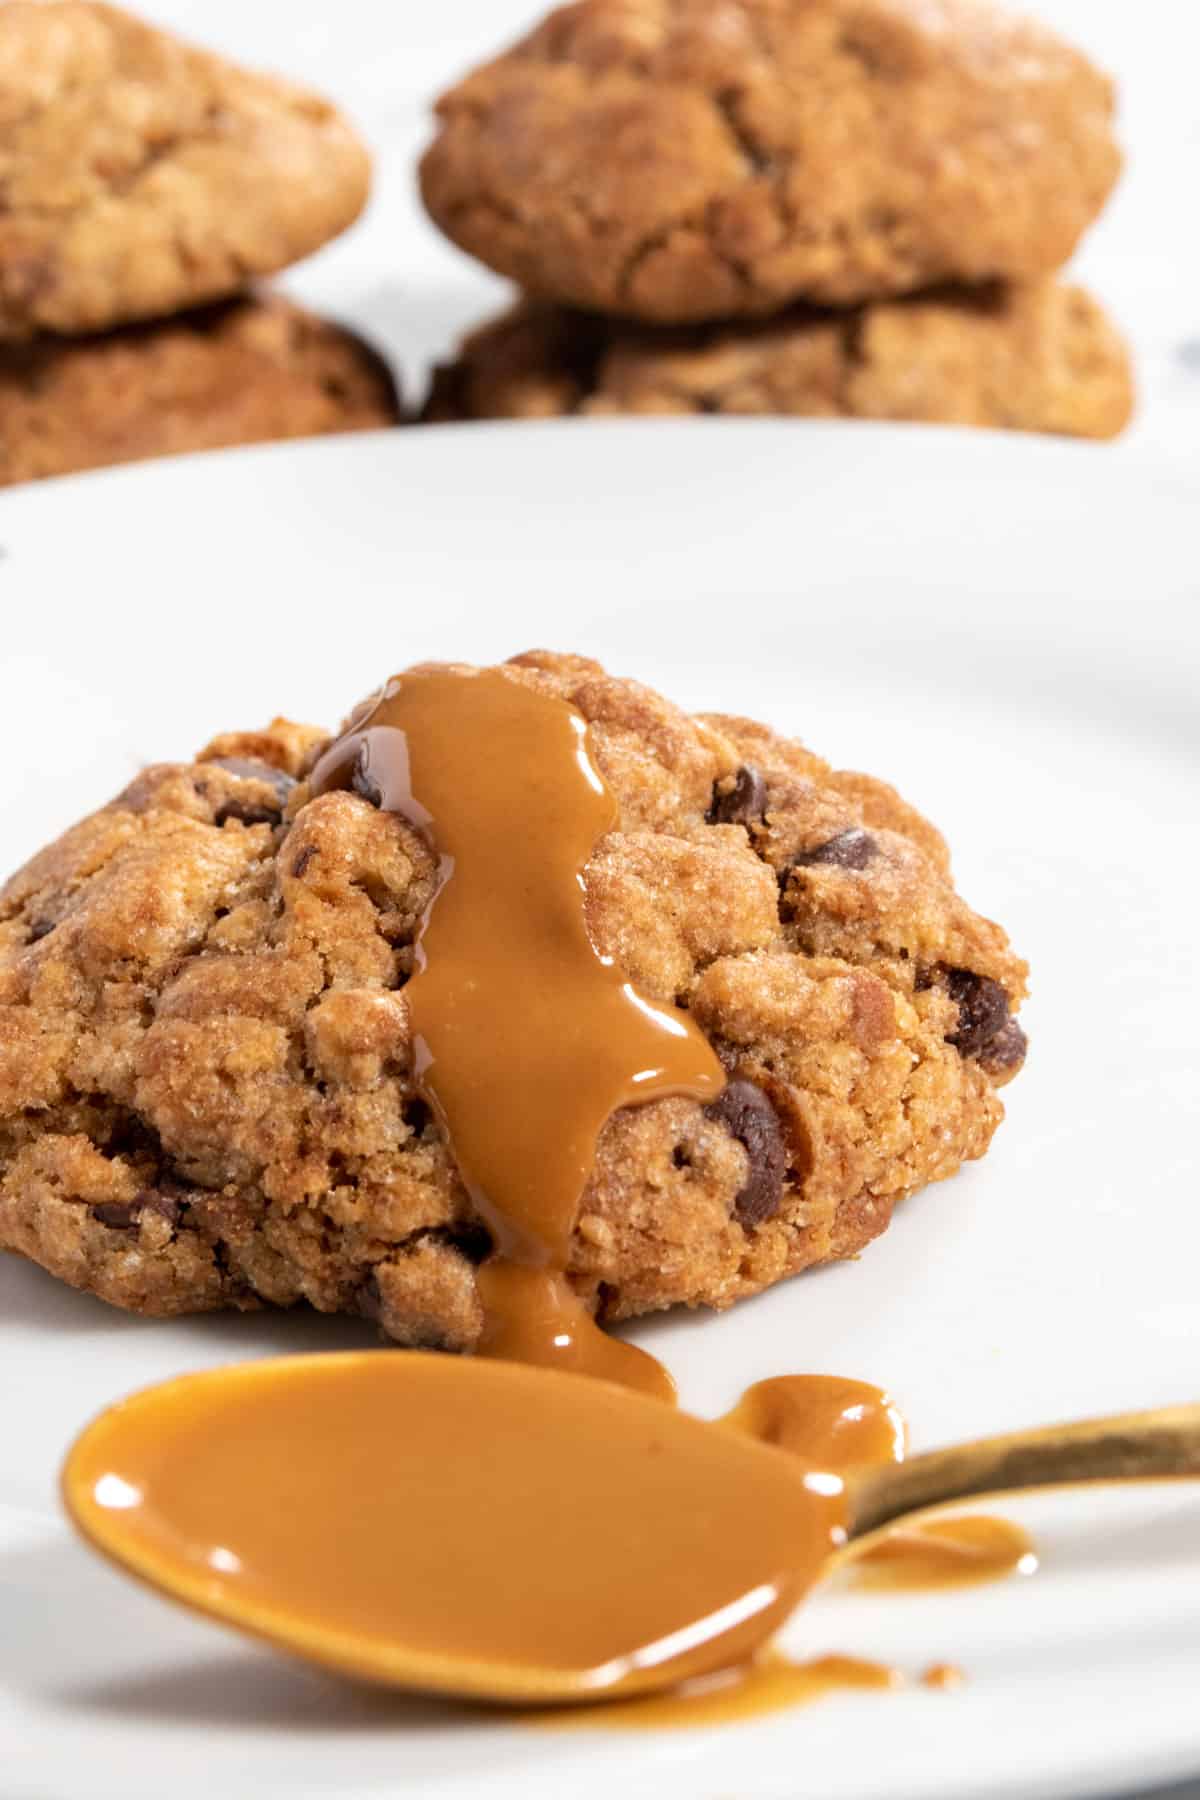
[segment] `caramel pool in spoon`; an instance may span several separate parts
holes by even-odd
[[[273,1359],[185,1377],[138,1394],[104,1413],[78,1440],[64,1468],[64,1497],[73,1520],[95,1547],[170,1596],[319,1663],[375,1682],[511,1702],[574,1700],[655,1689],[744,1660],[781,1625],[845,1535],[842,1483],[777,1452],[611,1383],[504,1363],[399,1351]]]
[[[907,1512],[975,1494],[1064,1481],[1200,1472],[1200,1406],[999,1438],[836,1475],[719,1422],[707,1423],[612,1383],[512,1364],[401,1351],[272,1359],[181,1378],[135,1396],[104,1413],[78,1439],[64,1468],[64,1498],[74,1522],[97,1549],[169,1596],[324,1666],[383,1684],[512,1703],[576,1701],[650,1692],[748,1662],[776,1631],[843,1544]]]

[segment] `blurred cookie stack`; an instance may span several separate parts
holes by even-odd
[[[576,0],[441,98],[439,131],[420,168],[425,206],[450,239],[525,289],[516,308],[466,339],[456,361],[438,371],[424,411],[426,420],[618,413],[784,415],[935,421],[1110,438],[1130,417],[1133,388],[1126,348],[1095,300],[1057,275],[1105,203],[1120,170],[1110,83],[1080,53],[1037,25],[976,0]]]
[[[0,7],[0,484],[164,453],[392,424],[399,414],[393,381],[380,359],[354,336],[301,310],[282,297],[248,293],[249,283],[305,257],[351,224],[365,204],[371,171],[367,152],[333,108],[317,96],[189,47],[96,0],[4,0]]]

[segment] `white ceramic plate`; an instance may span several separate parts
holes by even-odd
[[[423,654],[491,659],[538,642],[585,649],[693,704],[765,715],[844,763],[885,773],[948,830],[965,894],[1004,922],[1033,963],[1032,1054],[988,1161],[911,1202],[862,1261],[803,1278],[723,1318],[669,1320],[641,1332],[679,1375],[686,1404],[715,1413],[751,1379],[782,1370],[831,1370],[886,1383],[910,1416],[917,1446],[1056,1418],[1195,1398],[1200,1381],[1196,1303],[1200,973],[1196,927],[1200,658],[1195,568],[1197,489],[1121,453],[945,432],[708,422],[450,429],[198,459],[28,489],[0,502],[0,846],[6,867],[117,788],[143,759],[186,754],[219,728],[258,723],[277,710],[330,722],[383,675]],[[149,1323],[124,1318],[8,1257],[0,1265],[0,1787],[6,1800],[240,1796],[368,1800],[404,1793],[544,1797],[632,1793],[924,1800],[1107,1793],[1200,1769],[1200,1490],[1184,1485],[1050,1497],[1011,1506],[1040,1536],[1042,1573],[992,1590],[920,1598],[823,1596],[794,1622],[789,1647],[888,1656],[910,1672],[947,1658],[969,1671],[964,1691],[844,1698],[747,1726],[690,1734],[542,1733],[451,1709],[357,1692],[285,1663],[130,1586],[75,1545],[58,1518],[54,1484],[60,1454],[86,1416],[133,1386],[228,1358],[365,1341],[356,1326],[314,1317]]]

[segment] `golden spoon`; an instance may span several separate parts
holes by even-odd
[[[744,1662],[771,1638],[840,1546],[907,1513],[973,1495],[1066,1482],[1200,1473],[1200,1407],[1182,1407],[996,1438],[841,1477],[607,1382],[505,1363],[401,1351],[370,1351],[255,1362],[170,1381],[110,1408],[83,1432],[64,1465],[63,1492],[72,1519],[92,1545],[164,1594],[292,1653],[375,1683],[502,1702],[565,1702],[644,1693]]]

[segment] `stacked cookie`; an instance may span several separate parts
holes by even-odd
[[[457,361],[438,372],[424,412],[427,419],[549,416],[567,413],[731,413],[925,420],[1112,437],[1127,423],[1133,394],[1126,348],[1094,300],[1056,275],[1104,204],[1120,170],[1110,83],[1079,53],[1040,27],[975,0],[575,0],[441,98],[439,132],[421,164],[422,193],[431,216],[456,243],[526,290],[516,309],[467,339]]]
[[[352,223],[366,202],[370,169],[367,152],[335,110],[317,96],[187,46],[98,0],[3,0],[0,17],[0,485],[144,456],[395,423],[399,409],[391,377],[379,359],[356,338],[277,297],[252,295],[248,284],[307,255]]]

